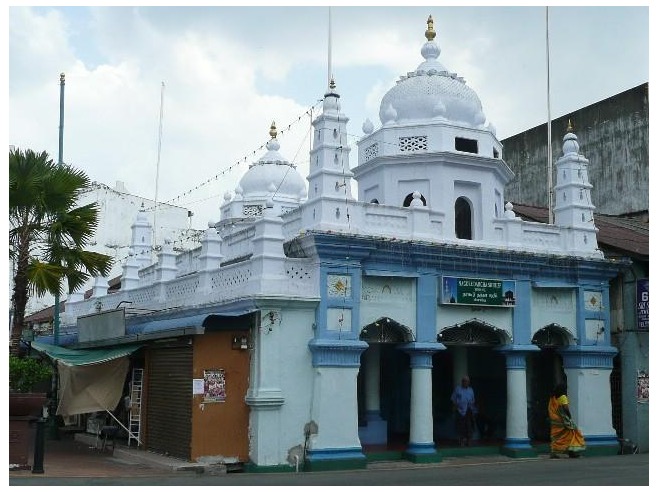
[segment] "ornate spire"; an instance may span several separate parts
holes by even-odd
[[[272,139],[275,139],[277,135],[277,131],[276,126],[274,121],[273,121],[270,128],[269,133]]]
[[[329,87],[331,90],[334,90],[336,87],[335,81],[332,75],[330,82]]]
[[[425,33],[425,36],[428,41],[431,41],[436,37],[436,33],[433,26],[434,22],[432,16],[430,15],[427,21],[427,29]]]
[[[568,121],[567,132],[570,133],[574,131],[572,124],[571,119],[568,119]]]

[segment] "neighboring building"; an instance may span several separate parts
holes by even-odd
[[[121,275],[122,264],[128,256],[131,238],[130,227],[140,209],[147,210],[152,223],[154,219],[155,202],[129,193],[122,182],[117,182],[114,189],[104,184],[93,182],[81,196],[78,203],[80,206],[94,202],[98,203],[99,219],[96,232],[87,246],[88,250],[108,255],[115,260],[107,280]],[[159,202],[157,210],[157,235],[155,239],[157,245],[161,245],[167,237],[180,252],[199,245],[198,240],[201,232],[190,228],[190,212],[183,208]],[[53,306],[55,297],[49,295],[39,297],[30,297],[26,310],[27,315],[33,314]],[[82,290],[90,289],[94,281],[90,280]],[[13,281],[13,275],[10,276],[10,287]]]
[[[598,213],[595,220],[599,245],[607,258],[628,258],[633,264],[610,283],[612,344],[620,350],[615,358],[612,378],[614,423],[618,436],[637,444],[641,452],[649,452],[649,408],[648,391],[642,391],[648,386],[649,366],[649,314],[648,310],[649,250],[649,122],[648,82],[554,120],[551,126],[554,156],[558,154],[562,131],[571,122],[576,128],[581,146],[589,160],[588,175],[592,185],[591,196]],[[503,140],[505,159],[515,173],[515,178],[506,188],[506,196],[515,202],[515,211],[531,220],[548,221],[546,210],[547,128],[545,124]]]
[[[60,343],[76,349],[133,344],[131,388],[140,388],[139,436],[144,448],[186,459],[241,462],[256,470],[365,468],[367,454],[377,449],[402,450],[403,458],[416,462],[440,461],[456,442],[450,394],[463,375],[469,374],[487,424],[476,438],[493,451],[516,457],[533,456],[547,445],[545,414],[549,392],[556,383],[567,379],[572,412],[584,434],[590,454],[617,453],[618,445],[613,419],[610,378],[617,349],[611,346],[610,281],[630,264],[625,259],[606,259],[598,245],[586,159],[573,132],[564,135],[557,170],[555,224],[521,221],[504,192],[513,176],[476,93],[438,61],[440,51],[430,17],[420,66],[400,78],[381,100],[379,129],[367,120],[358,147],[358,167],[348,169],[347,116],[341,112],[340,97],[333,80],[324,96],[322,113],[314,120],[307,198],[302,178],[281,153],[273,126],[265,155],[248,170],[233,195],[226,195],[220,221],[203,233],[201,247],[179,255],[165,242],[154,265],[142,251],[148,251],[151,226],[142,212],[133,223],[131,246],[135,253],[124,263],[120,290],[110,294],[100,285],[86,301],[80,293],[68,298]],[[352,196],[352,179],[358,181],[358,199]]]
[[[610,215],[645,215],[648,220],[649,186],[649,95],[648,82],[634,88],[552,120],[551,129],[553,157],[559,156],[564,132],[570,122],[578,136],[582,151],[589,159],[589,178],[592,185],[592,200],[599,213]],[[548,202],[547,183],[547,125],[543,124],[503,140],[504,158],[516,176],[506,187],[506,196],[511,202],[546,207]],[[553,184],[556,178],[556,171],[553,167]]]

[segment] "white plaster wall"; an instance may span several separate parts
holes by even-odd
[[[532,300],[531,317],[531,337],[540,329],[550,324],[555,323],[567,329],[573,337],[577,337],[576,324],[577,324],[576,307],[576,293],[575,289],[560,288],[534,288],[531,295]]]
[[[312,359],[308,344],[314,335],[312,326],[315,320],[315,308],[307,305],[300,307],[275,308],[281,318],[270,327],[266,321],[261,323],[259,336],[262,344],[269,344],[274,350],[263,351],[265,357],[260,361],[258,369],[260,374],[251,378],[251,386],[262,384],[264,389],[279,389],[284,399],[283,405],[269,410],[251,411],[250,429],[252,441],[250,445],[252,458],[261,466],[269,466],[286,464],[295,465],[287,460],[292,449],[304,445],[304,427],[311,419],[310,411],[313,391],[312,386],[313,378]]]
[[[577,425],[585,435],[617,435],[612,425],[611,393],[610,384],[610,378],[611,370],[598,368],[594,369],[566,369],[570,409]]]
[[[95,182],[86,193],[82,194],[77,206],[97,202],[99,211],[99,220],[96,232],[88,245],[88,250],[108,255],[115,260],[110,273],[106,278],[110,279],[121,275],[123,263],[128,255],[132,232],[131,227],[142,205],[148,209],[153,207],[154,201],[117,190],[126,190],[121,183],[117,183],[117,189]],[[171,238],[175,247],[189,249],[198,245],[199,232],[189,228],[188,210],[170,205],[160,204],[158,209],[157,222],[158,233],[157,242],[161,245],[165,237]],[[26,313],[32,313],[54,304],[54,296],[47,295],[39,298],[35,297],[30,298]],[[154,216],[152,211],[147,213],[148,221],[153,224]],[[92,278],[81,291],[89,290],[93,284]]]
[[[383,317],[388,317],[411,329],[415,335],[416,329],[416,283],[414,278],[403,278],[371,276],[364,276],[362,282],[360,312],[360,324],[361,328]]]

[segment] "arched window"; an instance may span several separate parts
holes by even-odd
[[[374,198],[371,201],[370,199],[370,203],[373,204],[379,204],[379,203],[378,199]]]
[[[405,198],[403,203],[403,207],[409,207],[413,199],[413,193],[409,193]],[[424,206],[426,206],[426,200],[425,198],[421,193],[420,198]]]
[[[459,197],[455,203],[455,233],[457,238],[472,240],[472,212],[470,203],[463,197]]]

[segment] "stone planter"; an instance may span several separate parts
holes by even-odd
[[[9,393],[9,461],[10,469],[31,469],[31,463],[34,450],[34,443],[36,431],[35,423],[42,414],[42,409],[47,400],[46,393]]]
[[[32,417],[39,418],[42,414],[42,409],[47,400],[46,393],[9,393],[9,415],[19,417]]]

